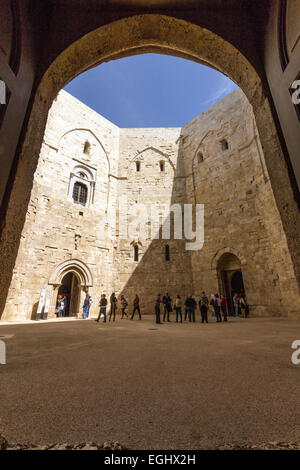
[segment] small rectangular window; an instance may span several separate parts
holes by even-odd
[[[139,172],[140,172],[140,162],[136,162],[136,171]]]
[[[228,143],[226,139],[222,139],[220,142],[222,150],[224,151],[228,149],[229,147]]]

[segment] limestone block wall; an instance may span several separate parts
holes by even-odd
[[[142,311],[153,313],[155,296],[159,293],[163,294],[168,290],[173,297],[177,294],[186,295],[191,284],[191,274],[189,253],[185,251],[185,240],[175,240],[171,228],[170,239],[162,239],[161,226],[168,223],[163,213],[165,208],[169,209],[172,204],[183,204],[186,198],[185,181],[182,164],[179,154],[179,144],[180,128],[150,128],[146,129],[120,129],[119,177],[119,195],[127,195],[128,218],[130,221],[130,214],[141,204],[148,208],[149,223],[145,225],[146,230],[136,236],[129,235],[127,240],[118,239],[118,248],[115,261],[118,274],[115,281],[116,291],[125,295],[131,302],[136,292],[140,297]],[[138,262],[134,261],[134,245],[138,245],[139,255]],[[159,219],[151,218],[151,208],[159,215]],[[166,259],[166,244],[169,248],[169,259]],[[159,239],[153,239],[153,234],[157,235]],[[150,225],[153,231],[151,236]],[[139,171],[136,170],[139,163]]]
[[[142,313],[153,313],[155,295],[168,291],[173,298],[178,294],[199,296],[203,289],[209,294],[222,290],[220,271],[220,261],[228,252],[236,258],[227,269],[241,268],[247,297],[253,315],[299,315],[294,272],[264,161],[264,157],[250,105],[241,91],[237,90],[181,128],[120,129],[64,91],[60,92],[50,111],[16,263],[6,306],[2,320],[18,320],[34,318],[42,289],[46,290],[46,297],[50,302],[49,316],[54,316],[58,290],[66,273],[74,271],[78,280],[80,293],[75,314],[79,314],[85,293],[89,292],[94,298],[91,314],[98,313],[98,299],[103,292],[109,296],[113,290],[119,296],[123,293],[131,304],[136,293],[140,296]],[[204,204],[205,235],[203,249],[196,251],[186,251],[186,239],[175,239],[172,232],[169,240],[162,239],[161,227],[167,227],[163,209],[177,203],[180,207],[186,204]],[[139,231],[124,234],[124,217],[129,223],[142,205],[146,205],[150,216],[150,206],[154,207],[159,215],[158,220],[144,219]],[[73,202],[73,190],[76,183],[83,185],[87,188],[87,202],[86,206]],[[138,249],[138,262],[134,258],[134,249]],[[169,259],[166,259],[166,244],[169,248]]]
[[[290,296],[294,296],[292,289],[282,283],[278,273],[278,264],[272,245],[272,226],[277,220],[269,216],[275,213],[274,199],[266,196],[271,193],[259,139],[255,138],[256,130],[251,107],[241,91],[236,90],[182,128],[182,136],[184,160],[187,179],[187,201],[205,204],[205,242],[202,250],[191,254],[194,291],[197,294],[204,290],[210,294],[219,289],[217,263],[222,254],[228,252],[235,254],[240,259],[247,299],[251,306],[252,314],[261,315],[287,315],[289,311],[286,300]]]
[[[93,285],[87,290],[97,297],[100,292],[110,290],[114,276],[113,249],[115,233],[115,217],[114,212],[116,205],[117,181],[112,175],[117,174],[118,164],[119,129],[111,123],[81,103],[63,90],[54,102],[49,115],[27,216],[6,308],[2,319],[28,319],[34,316],[42,288],[45,288],[51,301],[50,317],[54,313],[58,286],[48,284],[51,274],[62,263],[68,260],[76,259],[86,264],[92,273]],[[86,182],[92,193],[87,207],[74,203],[70,190],[71,174],[78,171],[87,171],[88,179],[79,179],[82,183]],[[84,153],[86,141],[89,146]],[[82,297],[77,309],[81,307]],[[97,310],[95,302],[92,309]]]

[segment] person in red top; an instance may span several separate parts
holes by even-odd
[[[223,295],[222,294],[221,301],[221,308],[223,316],[224,321],[227,321],[227,300],[225,296]]]

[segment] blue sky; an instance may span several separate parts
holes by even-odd
[[[65,90],[112,122],[120,127],[180,127],[185,124],[235,89],[236,85],[229,79],[220,73],[208,67],[181,58],[156,54],[144,54],[111,61],[100,65],[80,75],[66,86]]]

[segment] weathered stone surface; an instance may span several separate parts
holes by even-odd
[[[76,444],[60,443],[48,444],[44,445],[26,444],[19,443],[15,444],[7,445],[6,448],[0,449],[1,450],[35,450],[42,451],[40,450],[45,450],[49,451],[54,450],[70,450],[74,451],[79,450],[89,451],[106,450],[126,450],[126,448],[117,441],[107,441],[102,444],[98,444],[94,442],[84,442]]]
[[[168,291],[172,297],[193,294],[197,296],[204,290],[209,294],[223,289],[219,264],[223,254],[232,253],[241,263],[231,269],[242,269],[247,298],[253,315],[299,316],[296,280],[280,219],[275,203],[251,106],[241,91],[237,90],[181,128],[120,129],[116,126],[65,92],[60,92],[50,111],[16,263],[4,313],[1,319],[16,320],[34,318],[41,291],[43,288],[50,303],[49,318],[54,315],[58,289],[66,273],[73,272],[77,275],[70,306],[71,315],[79,315],[86,290],[94,297],[91,313],[97,314],[100,294],[123,293],[129,302],[129,310],[136,292],[140,297],[142,313],[152,313],[155,294]],[[205,239],[203,249],[196,251],[186,251],[185,240],[155,240],[160,224],[150,233],[148,223],[146,230],[122,239],[122,218],[125,214],[130,222],[133,216],[130,211],[140,204],[153,205],[161,213],[164,205],[178,204],[182,207],[185,203],[205,205]],[[72,194],[74,180],[86,185],[88,189],[87,205],[74,204]],[[117,205],[124,195],[128,199],[125,209]],[[134,262],[134,246],[138,246],[139,260]],[[165,258],[166,245],[169,245],[170,261]],[[78,176],[81,171],[85,172],[82,178]]]

